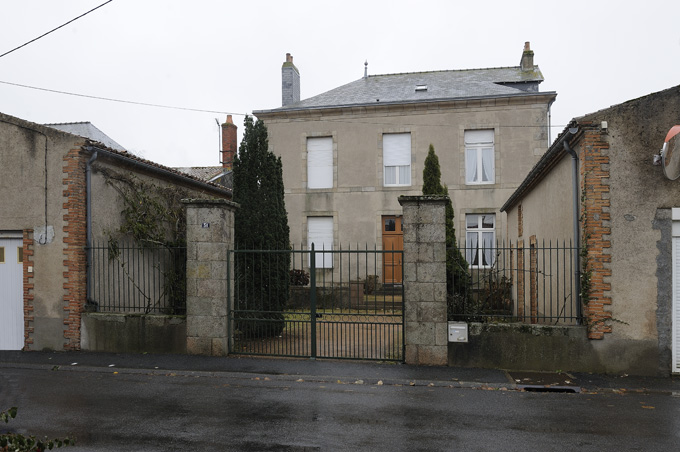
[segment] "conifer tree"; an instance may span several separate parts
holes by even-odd
[[[469,281],[468,268],[468,264],[458,248],[455,234],[454,221],[454,211],[450,197],[447,202],[445,211],[446,243],[447,250],[446,259],[447,293],[450,299],[456,297],[458,301],[464,300],[468,298],[467,289]],[[423,172],[423,195],[443,195],[448,196],[448,190],[447,186],[441,184],[441,173],[439,161],[432,144],[430,144],[428,154],[425,160]],[[450,308],[454,304],[450,302],[449,304]]]
[[[241,205],[234,215],[236,248],[244,250],[289,250],[289,229],[284,199],[284,191],[281,159],[268,150],[268,135],[264,121],[253,121],[252,117],[246,116],[244,123],[244,135],[233,164],[233,200]],[[248,337],[263,337],[280,335],[285,325],[283,314],[288,298],[290,254],[286,252],[262,252],[258,253],[237,253],[235,275],[237,283],[236,306],[240,319],[237,323],[238,328]]]

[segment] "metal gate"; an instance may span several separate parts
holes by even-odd
[[[289,250],[230,250],[227,262],[227,271],[234,278],[227,278],[227,293],[229,301],[229,352],[233,354],[402,361],[404,357],[403,285],[381,285],[383,261],[401,262],[402,251],[364,250],[315,250],[312,245],[311,249]]]

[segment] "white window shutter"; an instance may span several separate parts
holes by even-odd
[[[384,185],[411,185],[411,133],[398,133],[396,134],[383,134],[383,158],[384,180]]]
[[[411,138],[410,133],[401,133],[397,134],[383,134],[383,154],[384,166],[401,166],[410,165],[411,161]]]
[[[323,188],[333,188],[333,146],[332,137],[307,138],[307,168],[308,188],[314,189]]]
[[[308,226],[308,247],[311,251],[312,244],[314,244],[315,251],[328,250],[333,250],[333,217],[308,217],[307,228]],[[332,268],[333,264],[332,253],[316,253],[316,268]]]

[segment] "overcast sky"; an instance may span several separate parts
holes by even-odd
[[[47,36],[0,59],[0,112],[38,123],[89,121],[136,155],[170,166],[196,166],[219,165],[219,133],[214,117],[223,122],[231,112],[241,132],[244,113],[281,106],[281,66],[288,51],[301,74],[301,98],[308,98],[362,77],[366,59],[370,74],[512,66],[518,66],[525,41],[529,41],[545,80],[540,89],[559,93],[552,110],[553,138],[574,117],[680,84],[680,0],[615,1],[577,0],[566,2],[530,1],[514,2],[490,0],[480,2],[436,1],[325,1],[116,0]],[[0,55],[102,4],[106,0],[2,0],[0,12]],[[220,113],[165,109],[90,99],[12,86],[7,83],[130,101],[215,111]]]

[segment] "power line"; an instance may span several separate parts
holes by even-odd
[[[15,48],[0,55],[0,59],[1,58],[29,44],[38,40],[59,29],[92,12],[113,1],[114,0],[108,0],[108,1],[67,22],[39,36]]]
[[[179,110],[208,113],[239,115],[243,116],[247,113],[237,113],[222,111],[191,108],[166,105],[141,102],[111,98],[82,94],[50,89],[9,82],[5,81],[0,81],[0,84],[15,86],[24,88],[60,94],[80,97],[107,101],[121,103],[137,105],[160,108]]]

